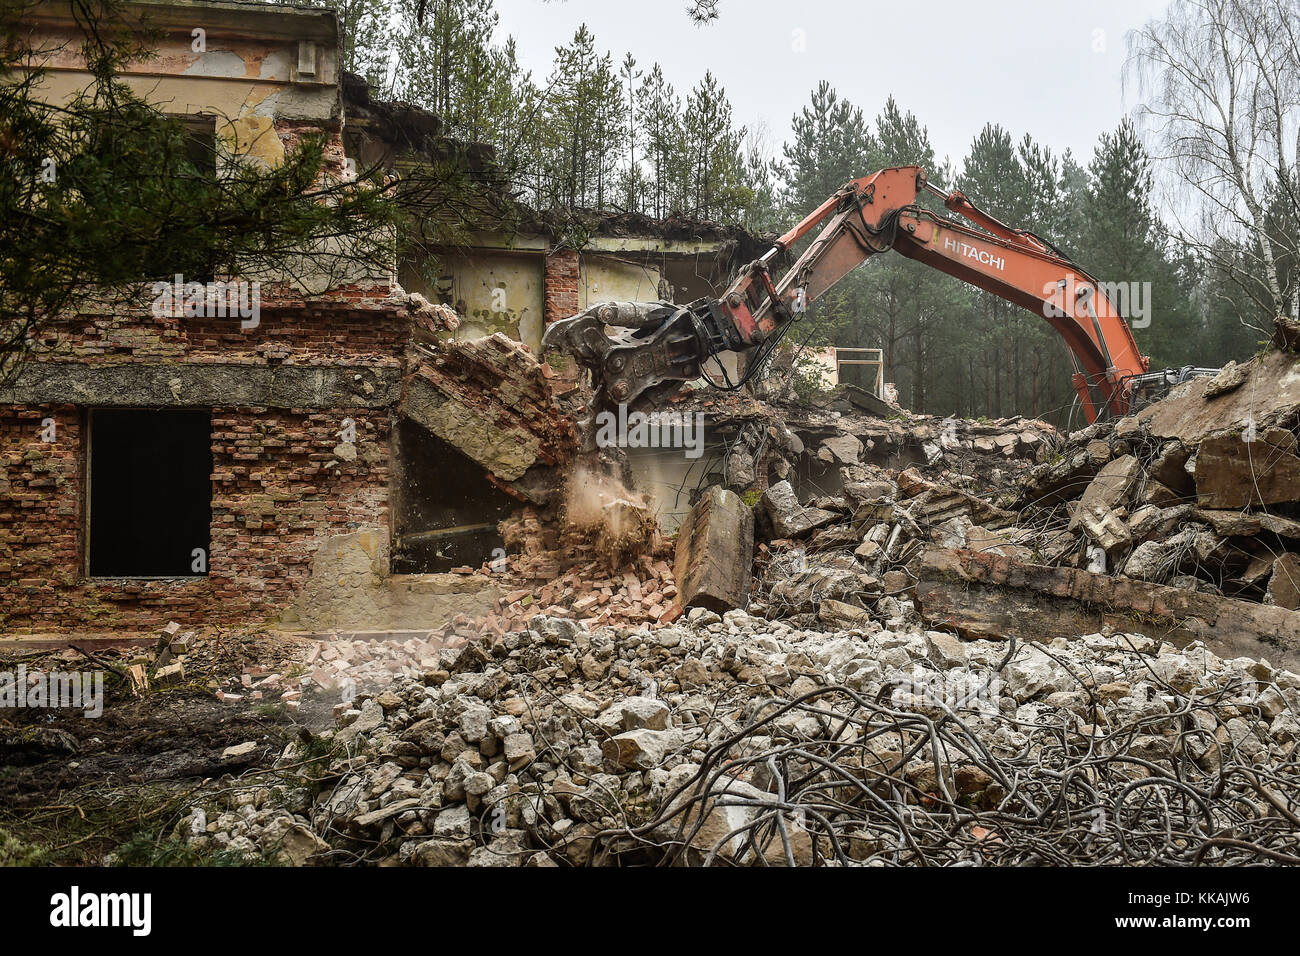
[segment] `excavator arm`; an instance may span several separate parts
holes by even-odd
[[[978,209],[960,192],[945,193],[930,184],[920,166],[888,168],[847,184],[786,234],[762,257],[743,269],[720,299],[702,299],[683,307],[664,303],[606,303],[549,327],[543,346],[567,349],[590,368],[601,400],[628,403],[654,389],[700,377],[703,369],[723,351],[761,352],[749,365],[756,369],[793,321],[837,282],[872,255],[892,249],[1040,315],[1062,335],[1075,361],[1074,385],[1087,420],[1128,413],[1134,385],[1147,371],[1148,359],[1140,354],[1126,321],[1095,279],[1037,235],[1010,227]],[[779,280],[772,277],[769,265],[820,226],[821,232]],[[917,203],[922,191],[930,191],[965,222],[939,216]]]

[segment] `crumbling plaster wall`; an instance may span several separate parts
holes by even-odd
[[[399,273],[401,283],[409,292],[417,292],[434,302],[448,299],[462,320],[461,326],[450,336],[459,342],[500,332],[527,345],[539,355],[545,305],[545,268],[543,255],[502,251],[478,251],[459,255],[447,255],[440,260],[441,272],[437,286],[433,287],[411,266],[405,266]]]
[[[344,120],[339,84],[337,19],[331,11],[208,0],[200,3],[152,0],[134,0],[131,4],[159,34],[156,55],[127,63],[120,76],[132,91],[172,116],[212,119],[217,169],[239,161],[278,166],[305,134],[325,133],[324,175],[338,179],[348,175],[342,131]],[[34,25],[37,48],[46,52],[38,94],[49,102],[66,102],[86,89],[92,80],[82,56],[80,29],[61,7],[54,5],[40,12]],[[391,266],[368,263],[349,255],[350,238],[342,237],[329,240],[338,256],[327,271],[302,261],[288,274],[245,278],[278,279],[288,288],[318,294],[340,278],[352,282],[391,284]]]
[[[457,615],[482,616],[492,610],[501,592],[481,577],[450,574],[389,575],[390,537],[385,528],[369,528],[352,533],[332,536],[313,555],[312,574],[299,591],[295,602],[280,616],[281,625],[292,630],[321,631],[340,629],[377,630],[434,630],[452,621]]]
[[[581,257],[580,289],[579,306],[584,309],[603,302],[616,301],[642,302],[659,300],[662,273],[654,264],[629,262],[615,257],[588,254]]]
[[[284,154],[268,121],[285,120],[338,128],[341,117],[338,77],[337,34],[333,15],[323,11],[304,11],[281,7],[256,10],[245,4],[146,4],[150,25],[161,32],[155,57],[128,62],[121,75],[131,89],[172,114],[204,114],[218,118],[218,136],[246,141],[256,136],[255,153],[272,163]],[[42,39],[37,48],[51,51],[44,61],[46,73],[39,88],[44,99],[62,103],[84,89],[91,80],[82,56],[80,30],[65,18],[46,15],[35,25]]]

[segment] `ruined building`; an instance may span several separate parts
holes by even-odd
[[[596,217],[580,251],[540,214],[508,229],[487,221],[453,248],[435,249],[437,279],[419,262],[395,262],[389,275],[357,275],[323,293],[291,283],[263,284],[257,317],[187,317],[179,307],[159,316],[148,307],[68,317],[47,329],[35,353],[0,397],[0,625],[8,631],[150,629],[175,618],[192,624],[269,621],[291,628],[435,626],[443,615],[478,606],[477,581],[440,572],[489,560],[499,541],[495,524],[515,506],[547,495],[546,473],[572,443],[571,424],[555,408],[545,370],[523,346],[537,348],[544,325],[600,299],[674,296],[680,301],[715,291],[746,250],[735,235],[713,227]],[[449,154],[435,117],[416,109],[372,102],[363,83],[340,73],[338,24],[332,12],[241,2],[164,3],[140,2],[163,35],[157,57],[128,68],[132,86],[185,119],[200,140],[249,144],[253,159],[273,164],[304,130],[325,130],[335,167],[386,162],[395,170]],[[49,95],[64,96],[88,83],[77,42],[69,42],[49,61]],[[34,26],[55,41],[75,40],[75,25],[53,3]],[[484,161],[482,150],[466,149],[465,163]],[[194,50],[194,29],[204,30],[205,49]]]

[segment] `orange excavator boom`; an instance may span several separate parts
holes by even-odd
[[[789,324],[842,278],[874,254],[894,250],[1038,314],[1060,332],[1075,360],[1074,386],[1088,421],[1129,412],[1134,384],[1148,369],[1148,359],[1141,355],[1126,320],[1095,279],[1049,243],[1028,231],[1015,229],[980,210],[959,192],[946,193],[931,184],[919,165],[884,169],[849,183],[778,240],[766,254],[743,269],[720,299],[703,299],[684,307],[663,303],[606,303],[549,328],[543,345],[567,348],[592,369],[598,390],[615,402],[629,402],[659,384],[696,379],[708,360],[727,350],[744,352],[774,344]],[[821,231],[784,275],[774,280],[769,266],[819,226]],[[918,202],[922,192],[930,192],[964,221],[939,216]],[[626,329],[610,336],[608,326]]]

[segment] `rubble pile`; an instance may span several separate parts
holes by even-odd
[[[872,464],[900,470],[906,467],[920,467],[928,477],[961,487],[986,491],[1006,489],[1018,474],[1034,462],[1039,452],[1057,439],[1056,429],[1046,422],[1018,417],[990,420],[973,420],[917,414],[901,410],[887,419],[853,412],[843,413],[788,409],[785,422],[801,438],[807,452],[822,463],[846,467]],[[841,472],[844,481],[851,484],[859,475]]]
[[[610,623],[672,622],[683,610],[673,602],[678,593],[670,558],[671,546],[656,535],[652,517],[647,527],[644,505],[619,499],[616,506],[635,513],[629,521],[637,523],[638,532],[628,535],[625,530],[612,545],[605,526],[593,527],[545,520],[536,509],[526,508],[500,524],[509,555],[506,569],[512,582],[520,585],[506,593],[494,618],[483,625],[486,632],[500,634],[523,627],[537,613],[572,618],[594,626]],[[633,553],[625,546],[634,540],[643,553]]]
[[[1194,380],[1135,416],[1095,424],[1064,437],[1022,422],[956,423],[946,420],[875,421],[873,438],[849,416],[817,411],[787,418],[802,449],[783,477],[766,488],[754,507],[758,544],[751,612],[805,626],[857,626],[871,619],[893,626],[917,608],[927,622],[966,634],[1048,640],[1071,628],[1133,630],[1178,640],[1205,639],[1221,653],[1260,653],[1278,646],[1286,663],[1296,660],[1300,617],[1287,613],[1300,607],[1300,386],[1292,382],[1295,355],[1275,350],[1244,366],[1230,365],[1218,377]],[[824,463],[823,494],[805,477],[811,463]],[[920,444],[924,460],[898,452]]]
[[[1020,511],[1019,528],[1037,563],[1082,568],[1170,586],[1298,609],[1300,602],[1300,458],[1296,455],[1300,402],[1284,395],[1294,356],[1275,351],[1245,366],[1229,365],[1215,378],[1196,381],[1136,416],[1097,424],[1072,434],[1062,448],[1026,475],[1014,507]]]
[[[698,607],[672,627],[617,629],[539,615],[522,631],[440,652],[436,668],[355,700],[331,732],[302,736],[286,748],[272,771],[217,781],[178,824],[175,833],[195,845],[312,863],[516,866],[593,865],[1216,864],[1299,863],[1300,676],[1251,658],[1223,660],[1196,644],[1182,649],[1141,636],[1093,634],[1040,645],[960,639],[918,627],[803,630],[733,611],[722,616]]]
[[[756,524],[760,539],[757,595],[750,609],[777,618],[815,614],[825,624],[861,621],[873,611],[887,622],[896,621],[906,608],[906,595],[915,583],[918,560],[927,546],[982,550],[1029,558],[1028,535],[1016,526],[1017,514],[974,494],[924,478],[916,468],[897,471],[873,465],[858,465],[840,495],[816,496],[802,503],[788,480],[775,483],[764,492],[756,506]]]
[[[712,432],[726,437],[729,446],[724,468],[727,486],[741,492],[765,473],[772,481],[796,478],[825,494],[838,494],[843,488],[869,481],[877,468],[893,472],[917,467],[927,478],[983,495],[998,494],[1011,490],[1017,476],[1036,463],[1038,454],[1058,441],[1057,430],[1047,422],[1019,417],[991,420],[972,420],[920,414],[892,407],[885,417],[858,408],[841,398],[822,408],[803,404],[773,404],[745,396],[686,392],[673,401],[679,413],[704,413]]]

